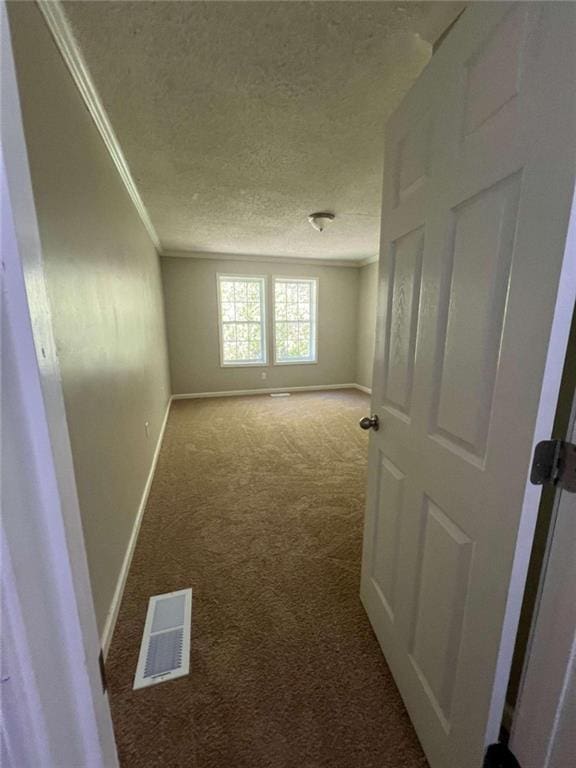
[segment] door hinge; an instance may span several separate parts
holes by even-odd
[[[101,649],[98,659],[101,681],[103,693],[106,693],[107,689],[107,683],[104,657],[103,652]]]
[[[538,443],[535,449],[531,472],[531,483],[538,485],[551,485],[576,494],[576,445],[560,440],[550,440]]]
[[[496,743],[488,746],[483,765],[483,768],[522,768],[516,758],[506,745],[502,743]]]

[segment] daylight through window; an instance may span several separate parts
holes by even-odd
[[[316,333],[317,279],[304,279],[274,278],[274,339],[275,343],[274,358],[276,363],[291,363],[316,362]]]
[[[265,277],[239,277],[218,275],[218,282],[220,325],[221,365],[259,365],[266,364],[265,312]]]

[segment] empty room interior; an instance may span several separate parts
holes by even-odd
[[[576,7],[573,3],[28,1],[2,3],[3,341],[3,615],[7,630],[2,662],[2,761],[6,768],[483,768],[568,768],[574,755],[576,518],[575,397],[576,216],[573,207],[576,130]]]

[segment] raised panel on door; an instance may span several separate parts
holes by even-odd
[[[394,621],[395,603],[395,588],[398,563],[398,539],[400,530],[404,497],[404,486],[405,476],[401,469],[383,455],[380,455],[378,468],[376,514],[374,519],[373,546],[371,569],[371,578],[390,620]]]
[[[522,55],[526,29],[526,7],[521,5],[511,9],[502,23],[496,26],[493,32],[473,53],[465,64],[466,84],[464,136],[469,137],[502,117],[502,110],[514,107],[513,101],[519,92],[522,63]]]
[[[423,528],[418,555],[419,571],[418,588],[414,611],[413,628],[410,646],[410,658],[423,687],[445,730],[449,732],[453,693],[462,635],[462,626],[468,591],[470,567],[473,549],[473,543],[466,533],[436,504],[430,498],[425,497],[422,521]]]
[[[449,212],[451,233],[445,271],[448,287],[439,310],[439,336],[437,344],[436,378],[431,425],[432,436],[465,458],[483,464],[491,415],[492,399],[499,354],[512,257],[521,175],[517,174],[511,178],[502,180],[461,203]]]
[[[387,325],[385,343],[387,354],[383,392],[384,402],[403,417],[409,417],[412,387],[419,304],[421,272],[424,241],[424,231],[421,226],[399,238],[392,245],[389,264]]]
[[[432,767],[481,767],[486,743],[497,738],[538,497],[528,484],[532,442],[549,437],[553,414],[550,399],[558,388],[576,287],[576,264],[567,256],[566,235],[573,192],[576,135],[574,90],[576,10],[567,4],[474,4],[468,8],[388,125],[382,224],[379,304],[373,406],[380,419],[380,430],[370,436],[370,468],[363,557],[362,599]]]
[[[432,121],[430,113],[421,114],[413,123],[402,138],[397,142],[396,164],[394,182],[394,198],[396,207],[406,201],[425,184],[429,173],[429,169],[432,133]]]

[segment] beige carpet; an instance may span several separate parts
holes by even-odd
[[[358,597],[368,437],[356,426],[359,418],[369,412],[369,398],[355,391],[295,394],[288,398],[252,397],[177,401],[173,404],[157,469],[130,572],[107,665],[117,742],[123,768],[156,766],[198,768],[424,768],[426,761]],[[194,590],[190,676],[135,692],[131,689],[149,596],[191,586]]]

